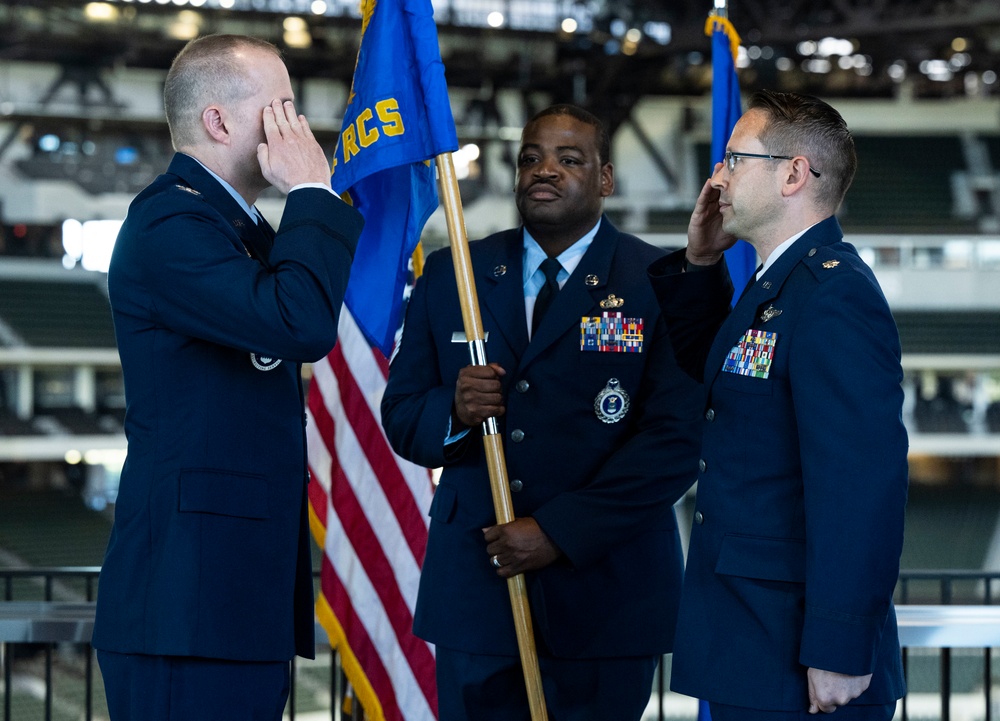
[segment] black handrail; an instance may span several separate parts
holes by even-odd
[[[952,603],[993,605],[997,594],[993,590],[994,583],[1000,584],[1000,571],[993,572],[961,569],[923,569],[902,571],[896,589],[896,603],[919,603],[947,605]],[[54,601],[58,587],[65,596],[71,589],[61,588],[61,582],[83,582],[83,600],[93,603],[99,583],[100,567],[78,567],[0,568],[4,601],[14,601],[15,580],[36,579],[43,590],[43,597],[46,602]],[[330,692],[332,700],[330,714],[331,721],[345,721],[355,718],[354,713],[346,714],[341,707],[346,686],[339,665],[331,660]],[[952,670],[951,649],[941,649],[941,720],[950,720]],[[93,713],[93,654],[89,644],[82,644],[85,669],[85,718],[90,721]],[[4,701],[3,721],[11,720],[12,648],[17,644],[6,643],[3,679]],[[53,699],[52,666],[53,644],[45,644],[45,720],[51,720]],[[985,720],[992,721],[992,672],[991,649],[985,647],[983,682],[985,701]],[[657,674],[654,692],[659,697],[658,716],[661,721],[665,718],[664,696],[667,692],[667,675],[662,664]],[[293,688],[289,698],[290,718],[295,719],[296,696],[294,690],[295,669],[293,664],[292,676]],[[903,649],[904,672],[908,674],[912,668],[909,649]],[[904,721],[909,717],[906,697],[902,701],[902,714]],[[319,570],[313,574],[319,578]]]

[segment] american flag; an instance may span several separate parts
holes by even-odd
[[[386,384],[389,363],[381,352],[371,346],[345,307],[341,313],[338,344],[324,360],[314,364],[308,399],[308,424],[310,521],[317,543],[324,549],[317,614],[341,658],[343,669],[370,721],[429,721],[437,718],[434,652],[431,646],[412,634],[412,619],[428,532],[427,512],[433,494],[429,471],[399,458],[392,452],[381,428],[379,406]]]
[[[326,359],[314,365],[309,397],[310,522],[319,545],[324,549],[317,613],[341,659],[345,673],[369,721],[430,721],[437,718],[434,650],[411,632],[420,572],[428,537],[428,516],[433,487],[428,471],[394,456],[381,428],[379,407],[388,377],[388,354],[399,323],[408,263],[425,222],[437,205],[433,164],[424,161],[458,148],[430,0],[362,0],[362,34],[352,86],[336,150],[331,184],[364,215],[367,224],[358,244],[340,320],[338,344]],[[369,141],[358,147],[357,140],[362,133]]]

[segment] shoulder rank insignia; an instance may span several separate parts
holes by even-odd
[[[822,263],[822,267],[826,269],[831,269],[837,267],[840,263],[840,261],[834,260],[829,260]]]
[[[270,371],[277,368],[283,360],[255,353],[250,353],[250,358],[253,365],[257,370],[264,371]]]
[[[176,184],[175,187],[180,190],[187,192],[196,196],[200,196],[201,194],[200,192],[190,187],[180,184]]]
[[[622,307],[625,302],[623,298],[618,298],[615,294],[611,294],[605,299],[599,302],[602,309],[616,309]]]
[[[761,313],[761,318],[763,322],[767,322],[772,319],[780,315],[783,311],[775,308],[771,305]]]
[[[629,410],[630,402],[629,396],[625,390],[620,387],[619,381],[615,378],[611,378],[597,396],[594,403],[595,413],[602,422],[610,424],[620,421]]]

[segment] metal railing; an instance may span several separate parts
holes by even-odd
[[[3,651],[3,721],[13,721],[14,667],[23,662],[18,649],[34,649],[41,658],[40,670],[36,659],[32,663],[44,688],[41,707],[33,715],[49,721],[67,715],[64,708],[58,716],[53,672],[59,658],[70,648],[75,664],[82,662],[83,691],[76,698],[73,716],[91,721],[95,716],[95,706],[103,703],[102,688],[94,688],[94,654],[89,642],[100,568],[62,568],[0,569],[0,585],[3,601],[0,605],[0,640]],[[963,649],[960,663],[969,661],[968,649],[982,649],[982,673],[980,679],[983,714],[969,710],[970,693],[962,694],[964,715],[991,721],[994,717],[992,648],[1000,648],[1000,605],[993,605],[1000,597],[1000,573],[937,570],[903,572],[895,590],[905,671],[909,680],[915,659],[928,666],[928,649],[938,649],[939,689],[923,697],[939,697],[941,707],[934,718],[951,721],[956,668],[952,649]],[[314,683],[323,684],[330,704],[317,712],[333,721],[352,721],[362,713],[344,709],[346,685],[335,653],[330,652],[319,665],[321,669],[329,658],[329,677],[317,676],[315,668],[309,669]],[[650,706],[657,721],[669,718],[665,702],[670,696],[666,663],[660,665]],[[296,692],[300,666],[309,663],[298,659],[292,666],[292,683],[286,714],[293,721],[302,710]],[[900,702],[901,719],[928,718],[927,698],[923,698],[919,713],[913,712],[910,694]],[[317,627],[317,638],[323,638],[322,628]],[[319,644],[318,653],[329,648]]]
[[[896,592],[896,602],[901,605],[917,603],[947,606],[958,604],[977,606],[993,606],[1000,597],[1000,572],[944,570],[920,570],[901,573]],[[990,721],[994,718],[993,705],[993,675],[992,648],[1000,646],[985,633],[968,639],[966,643],[934,644],[939,649],[939,669],[940,721],[951,721],[953,702],[953,648],[980,648],[982,656],[982,691],[984,706],[984,720]],[[908,680],[910,676],[912,656],[919,652],[912,643],[903,647],[903,666]],[[906,721],[910,718],[911,693],[901,700],[902,718]],[[901,629],[901,641],[904,634]]]
[[[42,706],[32,718],[40,717],[47,721],[67,715],[65,711],[57,714],[55,674],[59,652],[68,650],[72,653],[74,665],[82,663],[83,689],[82,708],[73,708],[72,717],[92,721],[95,717],[95,706],[103,705],[103,689],[99,683],[95,691],[95,655],[89,642],[93,626],[99,567],[40,568],[0,569],[0,585],[3,601],[0,605],[0,641],[2,648],[3,683],[0,689],[3,699],[2,721],[22,721],[13,715],[14,669],[21,661],[18,650],[32,650],[41,656],[41,678],[45,684]],[[330,673],[325,683],[330,692],[329,717],[332,721],[353,721],[360,713],[343,710],[346,688],[336,656],[327,645],[317,644],[317,652],[328,651]],[[286,715],[291,721],[295,721],[299,705],[296,692],[300,665],[309,662],[296,658],[291,667],[291,683]],[[325,638],[321,627],[317,627],[317,639]]]
[[[56,597],[78,597],[82,595],[84,603],[90,605],[94,601],[97,579],[100,572],[100,567],[87,567],[83,568],[17,569],[0,569],[0,576],[3,580],[3,600],[11,603],[14,599],[15,581],[19,579],[40,587],[44,602],[52,603]],[[3,721],[12,721],[13,661],[15,644],[5,641],[3,648]],[[53,712],[53,655],[56,645],[54,641],[62,639],[57,636],[43,644],[44,665],[44,719],[51,721]],[[91,711],[93,703],[93,657],[88,640],[82,644],[86,649],[84,655],[84,706],[86,710],[86,720],[91,721]],[[14,631],[8,627],[13,623],[18,623],[17,619],[0,617],[0,630]],[[14,633],[0,635],[0,641],[8,636],[17,637]],[[68,580],[74,588],[68,588],[65,584]]]

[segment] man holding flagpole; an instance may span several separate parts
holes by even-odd
[[[671,651],[681,569],[680,544],[672,506],[693,483],[700,393],[674,363],[666,328],[644,275],[644,267],[663,252],[618,230],[602,214],[603,200],[615,190],[608,138],[599,119],[579,108],[561,104],[542,111],[524,126],[514,195],[524,225],[470,244],[487,340],[489,366],[470,366],[451,257],[447,251],[431,254],[412,296],[382,405],[383,424],[392,446],[402,456],[427,467],[445,467],[430,510],[431,521],[414,622],[415,633],[436,645],[440,721],[510,721],[530,717],[505,579],[526,574],[546,701],[553,718],[572,721],[639,720],[648,702],[659,655]],[[496,526],[485,457],[476,428],[489,417],[500,417],[516,521]]]

